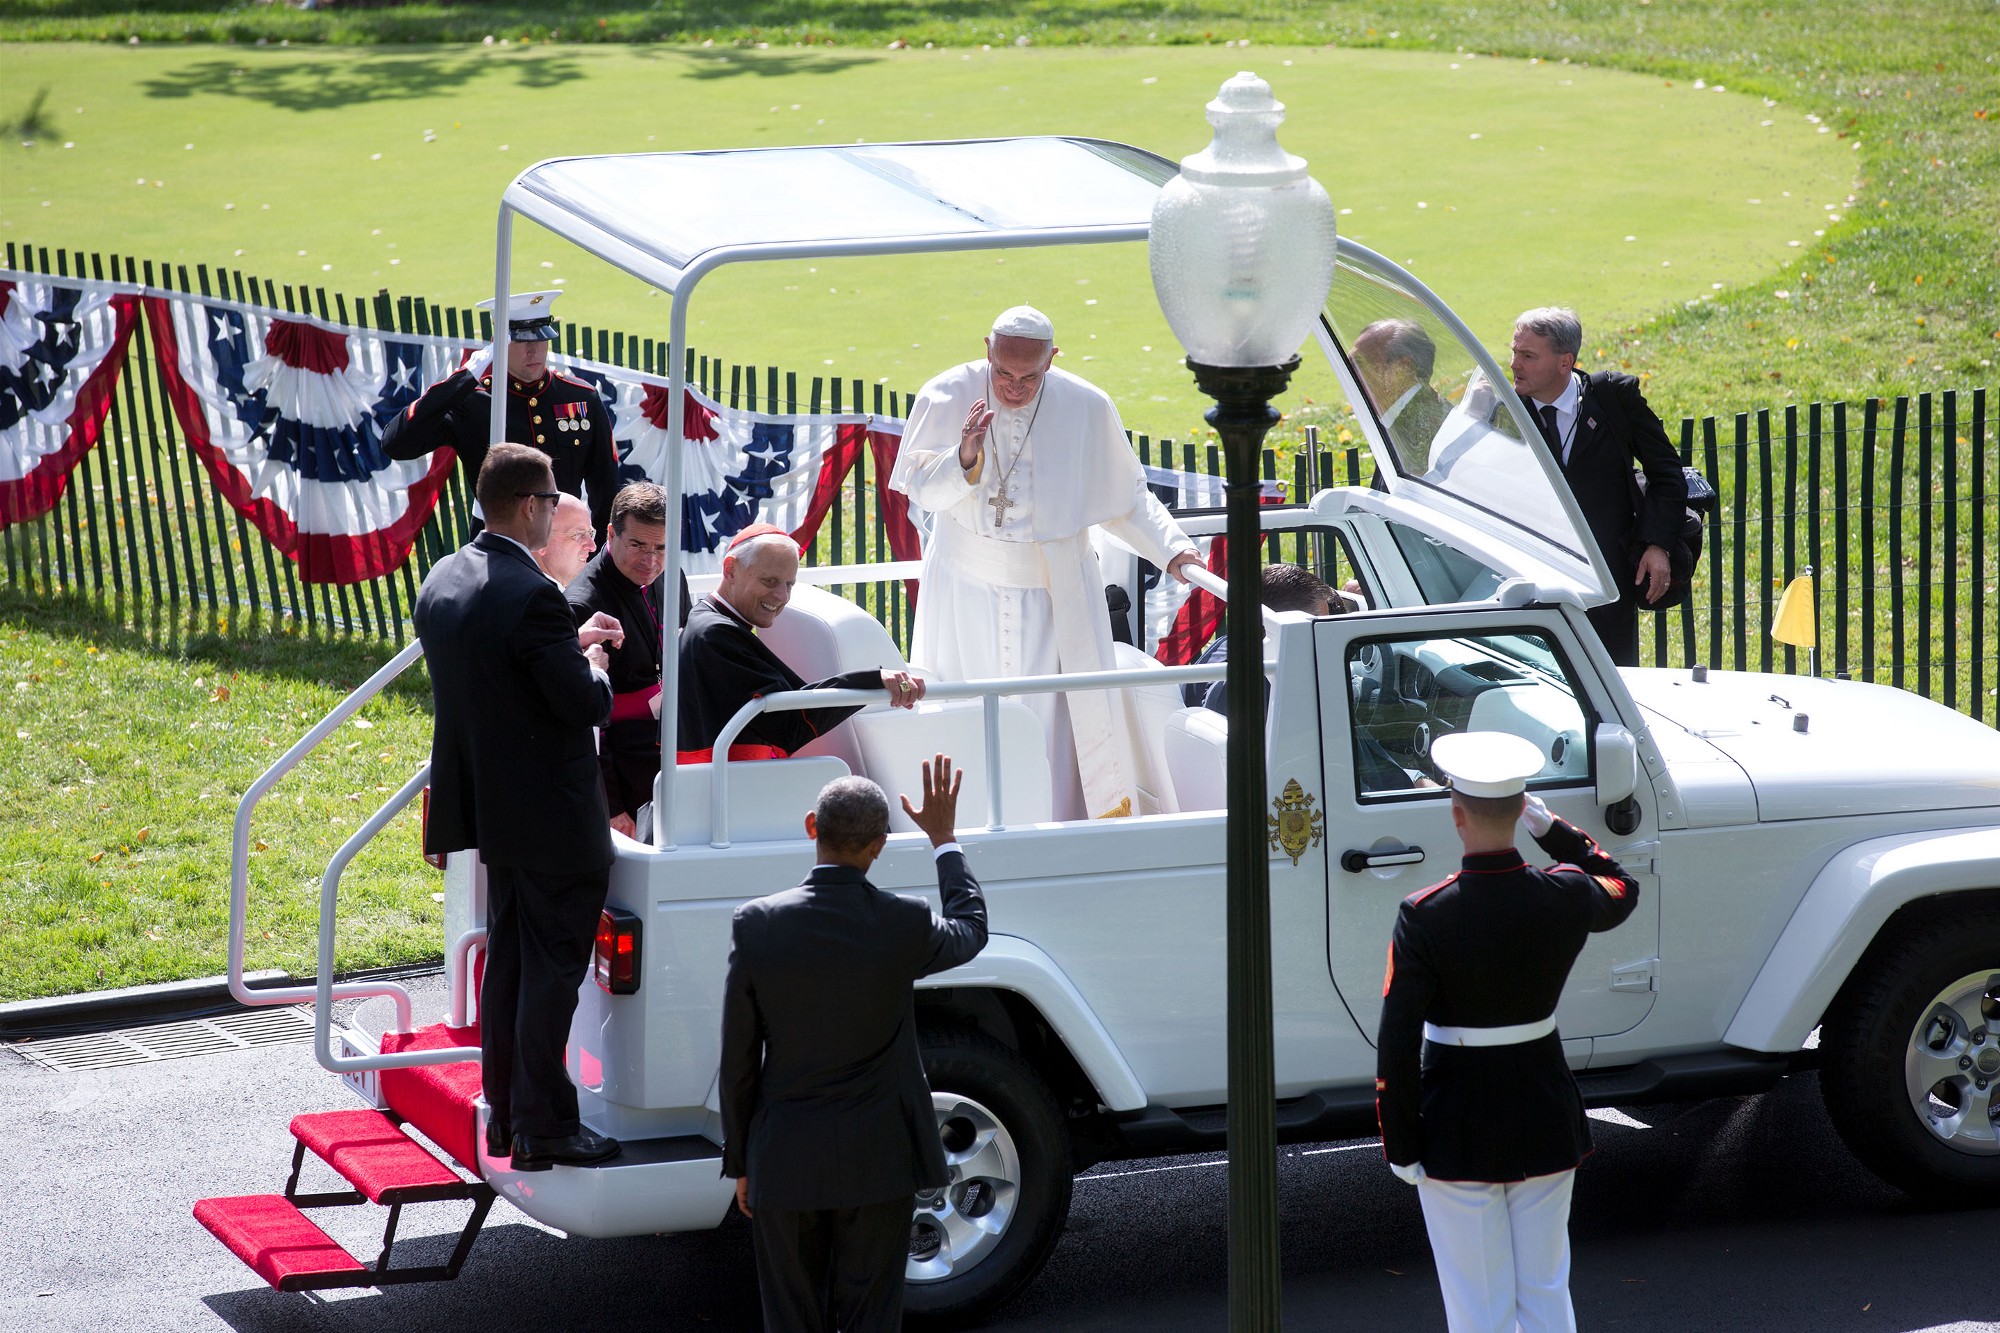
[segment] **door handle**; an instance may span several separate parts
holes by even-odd
[[[1343,853],[1340,862],[1344,870],[1354,874],[1364,869],[1421,863],[1425,858],[1422,847],[1409,846],[1401,849],[1372,852],[1356,849],[1351,849]]]

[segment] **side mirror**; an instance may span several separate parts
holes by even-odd
[[[1613,806],[1631,797],[1637,791],[1639,771],[1636,738],[1622,726],[1606,723],[1596,727],[1594,747],[1596,768],[1595,802],[1601,808]]]

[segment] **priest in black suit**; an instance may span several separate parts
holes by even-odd
[[[616,1154],[619,1145],[581,1126],[576,1092],[564,1069],[564,1047],[606,893],[612,853],[592,731],[607,719],[612,701],[602,629],[577,629],[560,589],[537,566],[531,550],[546,544],[558,492],[547,456],[524,446],[502,443],[488,450],[475,485],[488,526],[469,545],[439,561],[423,584],[414,613],[432,681],[435,715],[426,853],[478,848],[488,872],[487,957],[480,1003],[483,1088],[490,1109],[487,1154],[511,1159],[516,1171],[600,1160]]]
[[[773,1333],[860,1333],[899,1329],[914,1194],[948,1184],[944,1154],[918,1044],[911,982],[972,960],[988,939],[984,899],[953,834],[962,773],[941,753],[923,767],[923,807],[901,806],[933,843],[942,914],[920,899],[878,891],[866,878],[888,837],[888,804],[880,786],[851,776],[827,784],[804,824],[819,861],[801,886],[746,903],[735,911],[724,1001],[719,1089],[724,1136],[723,1175],[735,1178],[738,1206],[751,1218],[765,1328]]]
[[[1529,310],[1518,318],[1512,340],[1512,372],[1516,391],[1538,424],[1619,586],[1617,601],[1589,610],[1589,617],[1615,664],[1638,665],[1638,610],[1666,595],[1671,581],[1692,576],[1692,557],[1683,541],[1687,494],[1682,462],[1634,376],[1608,371],[1585,376],[1575,369],[1583,334],[1576,312],[1559,306]],[[1642,496],[1632,468],[1635,460],[1647,481]]]
[[[680,764],[711,762],[713,746],[728,722],[752,698],[784,691],[831,688],[884,689],[892,706],[911,708],[924,696],[924,681],[905,671],[859,670],[808,684],[756,637],[756,630],[769,627],[789,602],[799,569],[799,546],[773,525],[757,524],[739,531],[724,554],[722,578],[716,590],[693,605],[681,636],[677,744]],[[767,711],[756,716],[731,747],[730,760],[784,758],[860,710],[856,704],[798,710]]]
[[[622,488],[614,499],[604,545],[565,590],[574,619],[582,627],[597,612],[616,618],[625,632],[622,641],[610,649],[609,673],[614,694],[611,718],[601,737],[599,761],[613,827],[631,837],[635,832],[634,814],[651,799],[660,764],[659,701],[662,680],[661,661],[666,600],[663,574],[668,536],[666,492],[651,482],[634,482]],[[685,624],[690,606],[684,575],[679,592],[676,628]]]

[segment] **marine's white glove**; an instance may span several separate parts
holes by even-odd
[[[1543,801],[1537,796],[1529,794],[1525,799],[1521,820],[1531,834],[1538,839],[1546,834],[1552,826],[1553,817]]]
[[[481,378],[492,364],[492,351],[490,343],[481,343],[462,368],[470,373],[475,380]]]
[[[1399,1164],[1391,1162],[1391,1169],[1397,1178],[1407,1184],[1416,1186],[1427,1177],[1421,1163]]]

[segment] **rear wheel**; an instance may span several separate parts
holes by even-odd
[[[2000,908],[1981,903],[1962,912],[1933,916],[1870,950],[1827,1018],[1821,1084],[1831,1119],[1852,1151],[1875,1173],[1913,1194],[1942,1202],[1991,1200],[2000,1189]]]
[[[1017,1053],[981,1035],[962,1031],[926,1035],[923,1055],[950,1179],[943,1189],[924,1191],[916,1197],[911,1231],[905,1307],[910,1314],[938,1324],[956,1324],[978,1319],[1011,1298],[1035,1276],[1051,1252],[1066,1219],[1072,1184],[1069,1145],[1061,1113],[1045,1083]]]

